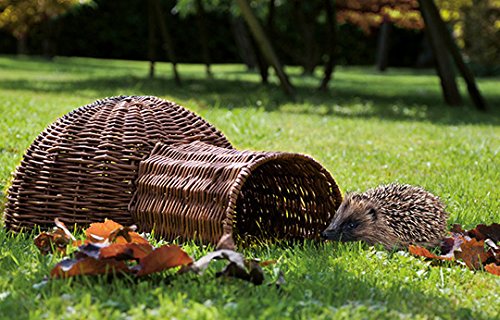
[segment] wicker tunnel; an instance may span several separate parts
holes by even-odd
[[[139,229],[149,231],[154,230],[155,234],[167,238],[196,239],[205,242],[216,243],[224,233],[232,232],[237,238],[278,239],[292,239],[315,238],[324,229],[341,202],[341,194],[331,175],[318,163],[310,157],[299,154],[272,152],[255,152],[221,148],[200,142],[193,142],[185,145],[169,145],[158,143],[148,158],[140,163],[137,189],[130,206],[130,210]]]
[[[161,141],[167,144],[178,143],[187,143],[196,140],[226,148],[233,148],[223,134],[201,118],[177,104],[154,97],[130,97],[122,96],[100,100],[77,109],[59,119],[42,132],[27,150],[21,163],[16,170],[8,195],[4,218],[6,227],[13,230],[30,229],[35,225],[52,226],[55,217],[70,224],[85,224],[109,218],[123,224],[133,224],[132,218],[127,209],[135,188],[134,183],[140,161],[148,156],[157,142]]]

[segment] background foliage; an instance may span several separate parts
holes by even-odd
[[[61,0],[65,9],[30,23],[26,41],[30,54],[42,54],[48,40],[54,46],[51,50],[59,55],[142,60],[147,59],[147,2],[138,0],[123,1],[95,0],[89,5],[79,5],[82,1]],[[396,27],[391,36],[390,65],[395,66],[416,66],[418,58],[429,54],[429,48],[425,41],[421,23],[415,10],[415,0],[407,1],[409,8],[397,6],[397,10],[390,9],[392,3],[398,3],[402,1],[389,0],[353,1],[337,1],[338,9],[339,33],[337,47],[338,64],[358,64],[365,65],[374,63],[380,24],[386,15],[396,22]],[[307,56],[317,64],[322,63],[326,49],[325,37],[326,21],[324,12],[318,9],[323,1],[317,0],[304,2],[275,0],[273,41],[279,57],[285,64],[300,65],[304,56],[304,28],[310,28],[313,36],[314,52]],[[498,20],[499,0],[482,0],[478,10],[470,10],[473,0],[453,1],[438,0],[444,16],[449,20],[472,62],[486,70],[493,71],[498,64],[498,39],[500,26]],[[209,33],[209,46],[211,58],[214,63],[240,62],[231,20],[238,16],[238,9],[231,1],[223,0],[203,1]],[[162,5],[168,17],[167,24],[173,35],[179,62],[201,62],[202,58],[198,27],[195,21],[195,8],[193,0],[161,0]],[[13,29],[4,24],[0,39],[0,53],[16,53],[16,44]],[[250,1],[253,9],[264,25],[269,13],[269,0]],[[386,4],[383,16],[370,13],[371,4]],[[299,10],[309,17],[305,26],[301,25],[297,16]],[[157,43],[158,59],[165,61],[166,57],[161,50],[161,44]],[[13,1],[1,0],[0,10]],[[27,0],[20,3],[35,3]],[[27,32],[27,27],[23,27],[23,32]],[[5,9],[1,16],[7,15]]]

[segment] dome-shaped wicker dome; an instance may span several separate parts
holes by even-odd
[[[153,97],[132,97],[122,96],[99,100],[93,103],[79,108],[60,118],[41,133],[27,150],[21,163],[16,170],[9,192],[4,218],[6,227],[13,230],[30,229],[35,225],[47,226],[52,224],[56,217],[69,224],[85,224],[109,218],[126,225],[134,222],[127,208],[135,188],[134,183],[140,161],[147,157],[157,142],[161,141],[167,144],[186,143],[197,140],[225,148],[233,148],[223,134],[197,115],[172,102]]]

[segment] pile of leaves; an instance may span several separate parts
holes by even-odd
[[[139,277],[181,266],[179,273],[193,272],[199,274],[206,270],[210,262],[217,259],[223,259],[228,261],[224,269],[215,275],[220,276],[225,276],[238,278],[249,281],[257,285],[262,284],[264,280],[264,274],[261,267],[275,262],[273,261],[259,262],[253,259],[247,259],[240,253],[236,252],[233,237],[229,234],[222,237],[215,251],[210,253],[196,261],[177,245],[165,245],[154,248],[147,239],[135,232],[135,226],[125,227],[111,220],[106,219],[103,223],[93,223],[85,231],[85,240],[77,240],[62,222],[56,219],[54,229],[50,232],[43,232],[34,239],[35,244],[43,254],[56,253],[66,256],[67,251],[73,250],[68,257],[59,262],[50,272],[51,278],[65,278],[74,276],[87,275],[117,274],[124,273]]]
[[[412,245],[409,248],[410,253],[416,256],[421,256],[434,261],[454,261],[473,270],[484,270],[495,275],[500,275],[500,224],[496,224],[489,225],[480,224],[476,228],[466,231],[459,224],[454,224],[450,232],[450,236],[443,239],[441,246],[436,254],[420,246]]]

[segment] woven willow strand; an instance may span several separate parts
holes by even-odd
[[[223,234],[233,232],[242,238],[251,237],[266,239],[281,239],[314,238],[324,229],[341,202],[341,194],[333,178],[319,163],[305,155],[288,153],[240,151],[218,147],[199,142],[194,142],[189,144],[177,145],[157,144],[149,157],[140,163],[136,192],[131,202],[130,209],[135,221],[142,230],[154,231],[165,238],[197,239],[206,242],[216,243]]]
[[[153,97],[133,97],[121,96],[100,100],[72,111],[56,121],[41,133],[27,150],[21,163],[17,168],[10,188],[4,217],[6,227],[12,230],[31,229],[34,225],[51,226],[56,217],[69,224],[85,224],[109,218],[126,225],[134,223],[127,208],[135,188],[134,183],[140,161],[149,155],[156,143],[160,141],[167,144],[187,143],[198,140],[226,148],[232,148],[227,139],[216,129],[204,120],[186,109],[172,102]]]

